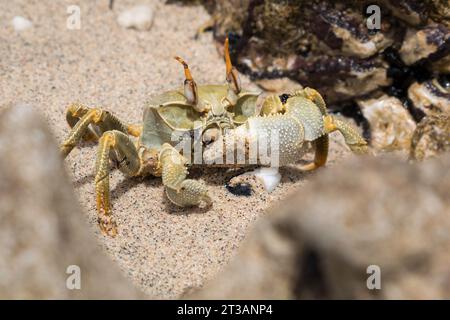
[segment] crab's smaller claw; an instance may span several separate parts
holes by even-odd
[[[186,167],[187,159],[182,156],[178,151],[169,144],[165,143],[162,147],[159,158],[161,163],[162,171],[162,177],[163,183],[166,188],[166,193],[170,201],[176,205],[181,207],[185,207],[198,205],[203,202],[209,205],[213,202],[208,194],[207,186],[202,182],[190,179],[185,179],[188,173]]]
[[[170,188],[166,188],[166,193],[169,199],[176,205],[182,207],[186,207],[199,205],[203,202],[207,205],[212,205],[212,200],[208,194],[208,191],[204,183],[195,180],[189,179],[185,179],[181,184],[179,190],[177,190]]]

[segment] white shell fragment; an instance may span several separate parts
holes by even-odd
[[[32,22],[29,20],[23,17],[19,16],[15,16],[12,20],[11,22],[13,26],[13,28],[17,31],[21,31],[29,28],[32,27]]]
[[[370,124],[372,139],[372,147],[377,150],[391,151],[398,150],[410,150],[411,141],[416,125],[415,121],[399,99],[385,95],[381,96],[382,97],[357,100],[363,114]]]
[[[154,11],[152,7],[145,5],[139,5],[131,8],[123,12],[119,15],[117,20],[120,25],[125,28],[133,28],[139,30],[149,30],[153,23]]]
[[[248,174],[253,175],[262,182],[263,185],[266,191],[270,193],[271,192],[277,187],[280,182],[281,178],[281,174],[279,172],[278,168],[272,167],[262,167],[247,173]]]

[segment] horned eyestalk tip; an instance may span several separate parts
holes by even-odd
[[[193,78],[188,65],[181,57],[177,56],[176,56],[173,58],[183,65],[184,69],[185,76],[186,80],[192,80],[193,82]]]
[[[233,68],[231,61],[229,50],[229,39],[230,38],[226,37],[224,45],[224,51],[226,66],[226,70],[227,76],[232,70],[232,66]]]

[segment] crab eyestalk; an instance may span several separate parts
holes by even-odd
[[[220,136],[220,129],[216,127],[212,127],[205,130],[202,135],[202,139],[203,143],[207,145],[217,140]]]
[[[224,45],[224,52],[226,67],[226,79],[229,86],[229,90],[227,99],[229,100],[231,104],[235,104],[237,100],[237,96],[241,91],[242,87],[238,73],[236,69],[232,64],[230,55],[229,50],[229,40],[227,36]]]
[[[184,87],[184,95],[188,103],[192,105],[196,111],[200,112],[204,112],[205,108],[199,104],[198,93],[197,85],[193,78],[188,65],[183,59],[177,56],[173,57],[184,66],[184,71],[185,76]]]

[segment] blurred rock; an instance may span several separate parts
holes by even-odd
[[[442,77],[439,79],[434,79],[420,83],[416,82],[409,87],[408,92],[408,96],[416,108],[420,109],[425,114],[450,113],[450,82],[449,77]]]
[[[411,159],[420,161],[428,158],[435,157],[441,153],[450,151],[450,114],[439,114],[428,116],[422,119],[415,131],[412,140],[410,154]]]
[[[399,51],[400,56],[406,65],[411,65],[423,59],[426,59],[440,51],[443,51],[445,46],[448,45],[448,40],[450,37],[450,33],[444,25],[435,24],[431,24],[419,30],[408,29],[405,38]]]
[[[29,106],[20,105],[5,111],[0,115],[0,278],[0,299],[42,299],[139,298],[144,297],[121,274],[117,267],[101,251],[97,243],[90,234],[88,225],[77,203],[73,189],[66,176],[63,164],[55,141],[46,125],[36,112]],[[66,280],[73,272],[66,274],[66,270],[71,265],[79,266],[81,271],[81,290],[69,290],[66,286]]]
[[[450,154],[444,157],[411,165],[394,157],[372,158],[363,157],[355,158],[345,164],[321,171],[316,178],[295,194],[291,195],[284,203],[272,208],[266,218],[257,223],[231,264],[215,279],[206,284],[204,288],[189,294],[187,298],[230,299],[271,299],[320,298],[333,299],[348,298],[371,299],[435,299],[450,298],[450,196]],[[374,265],[381,270],[381,289],[368,290],[368,267]]]
[[[371,144],[374,149],[382,151],[405,150],[409,150],[412,136],[416,126],[416,124],[407,110],[399,99],[385,95],[365,100],[356,100],[363,114],[370,124],[371,132]]]
[[[117,20],[120,25],[125,28],[133,28],[139,30],[149,30],[153,24],[154,16],[154,8],[146,5],[139,5],[131,8],[123,12],[119,15]]]

